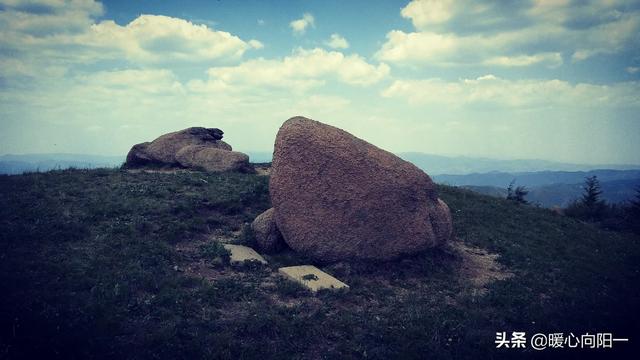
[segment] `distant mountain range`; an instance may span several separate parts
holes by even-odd
[[[598,169],[599,165],[582,165],[540,160],[504,160],[464,157],[450,157],[418,153],[402,153],[398,155],[421,168],[437,182],[457,186],[465,187],[478,192],[494,196],[505,197],[508,184],[514,179],[516,185],[526,186],[530,192],[526,197],[529,202],[547,207],[564,206],[582,194],[582,187],[585,177],[596,175],[601,182],[604,199],[612,203],[619,203],[633,198],[640,183],[640,165],[602,165],[603,169]],[[118,167],[124,162],[126,156],[111,156],[64,154],[28,154],[24,155],[0,155],[0,174],[19,174],[24,172],[47,171],[56,169]],[[255,163],[270,162],[273,154],[266,152],[249,152],[250,160]]]
[[[629,170],[634,169],[640,169],[640,165],[618,164],[596,164],[592,165],[567,163],[543,160],[530,159],[510,160],[482,158],[458,156],[453,157],[420,153],[400,153],[397,155],[406,160],[411,162],[432,176],[445,174],[452,175],[479,173],[500,172],[507,173],[553,171],[585,171],[597,169]]]
[[[91,155],[69,154],[35,154],[13,155],[9,154],[0,156],[0,174],[20,174],[24,172],[34,172],[39,171],[41,172],[58,169],[75,168],[99,168],[108,167],[106,168],[119,167],[124,161],[126,156],[109,156]]]
[[[512,173],[495,171],[486,173],[476,173],[461,175],[450,175],[446,174],[431,176],[437,182],[457,186],[471,185],[478,186],[491,186],[503,188],[507,188],[511,181],[515,180],[516,185],[521,185],[529,187],[537,187],[555,184],[582,184],[587,176],[597,176],[600,182],[605,182],[617,180],[631,180],[640,178],[640,170],[620,170],[598,169],[587,171],[547,171],[525,172],[514,172]]]
[[[555,184],[536,187],[527,187],[529,193],[524,197],[528,202],[545,207],[565,207],[575,200],[580,198],[584,192],[582,183],[577,184]],[[640,186],[640,177],[639,179],[619,180],[601,182],[602,195],[602,199],[609,203],[618,204],[627,202],[635,197]],[[460,186],[476,192],[491,196],[505,198],[507,194],[507,189],[502,187],[465,185],[466,186]]]
[[[576,164],[534,159],[508,160],[458,156],[446,156],[412,152],[396,154],[406,160],[411,162],[432,176],[446,174],[452,175],[495,172],[503,172],[507,173],[520,172],[559,171],[584,171],[596,169],[608,169],[621,170],[640,169],[640,165],[618,164],[597,164],[593,165],[581,164]],[[250,157],[251,162],[257,163],[262,162],[270,162],[272,159],[272,152],[246,152]]]
[[[433,177],[435,182],[464,187],[477,192],[496,197],[506,197],[508,184],[515,179],[515,186],[525,186],[529,192],[524,198],[531,203],[540,205],[544,207],[551,207],[556,206],[565,207],[574,200],[580,198],[583,192],[584,179],[589,176],[597,176],[600,182],[602,190],[602,198],[610,203],[622,203],[635,197],[640,186],[640,170],[594,170],[583,172],[547,171],[538,172],[510,173],[495,172],[480,174],[454,175],[438,175]]]

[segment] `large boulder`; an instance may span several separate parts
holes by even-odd
[[[338,128],[302,117],[295,117],[286,121],[281,127],[276,137],[270,185],[270,194],[277,226],[287,244],[294,250],[323,262],[360,259],[385,260],[416,252],[445,243],[451,237],[452,225],[449,209],[438,197],[434,184],[429,176],[412,164],[386,151],[380,149]]]
[[[286,245],[276,225],[274,213],[274,209],[270,208],[255,218],[251,225],[251,228],[259,248],[263,251],[269,253],[273,253],[283,249]]]
[[[253,169],[249,162],[249,157],[243,153],[216,148],[203,145],[192,145],[181,148],[176,154],[175,159],[180,165],[187,168],[201,168],[207,171],[216,172],[234,171],[243,172],[251,172]]]
[[[205,145],[212,148],[217,148],[230,151],[232,150],[231,146],[221,140],[223,132],[219,129],[209,129],[201,127],[191,127],[183,130],[162,135],[146,146],[145,151],[158,161],[169,164],[176,163],[176,155],[179,150],[187,146],[196,145]]]
[[[163,135],[153,141],[134,145],[128,153],[125,166],[129,168],[136,168],[149,166],[201,168],[211,171],[247,171],[251,169],[246,155],[238,152],[232,152],[232,147],[228,144],[221,140],[223,136],[223,131],[216,128],[193,127]]]

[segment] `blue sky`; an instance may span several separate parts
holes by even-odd
[[[562,0],[494,1],[445,0],[365,1],[186,1],[0,0],[0,153],[56,153],[125,154],[132,144],[151,140],[161,134],[191,126],[219,127],[225,131],[225,139],[238,151],[271,151],[277,127],[290,116],[302,115],[335,125],[390,151],[505,158],[533,158],[582,163],[640,163],[640,1],[574,1]]]

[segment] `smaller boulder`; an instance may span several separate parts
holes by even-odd
[[[270,208],[255,218],[251,225],[251,228],[254,234],[257,243],[261,250],[268,253],[273,253],[283,249],[285,246],[284,240],[276,224],[274,214],[274,209]]]
[[[452,224],[453,222],[450,210],[447,204],[442,199],[438,198],[434,206],[429,206],[429,218],[436,240],[436,246],[442,245],[448,242],[452,238],[453,230]]]
[[[192,145],[183,147],[176,153],[175,158],[180,165],[187,168],[193,168],[200,167],[207,171],[216,172],[236,171],[241,172],[253,172],[253,168],[249,162],[249,157],[243,153],[216,148],[211,147],[204,145]]]
[[[179,162],[176,158],[177,153],[182,149],[188,146],[201,145],[214,148],[231,151],[233,147],[221,140],[223,132],[219,129],[215,128],[210,129],[201,127],[193,127],[160,136],[145,147],[145,152],[158,161],[170,165]]]
[[[146,150],[150,142],[144,142],[133,146],[127,155],[125,164],[129,167],[140,167],[156,163],[157,162]]]

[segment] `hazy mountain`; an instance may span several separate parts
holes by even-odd
[[[506,198],[507,194],[507,189],[499,187],[491,186],[482,186],[467,185],[459,187],[464,188],[474,191],[478,193],[487,195],[500,198]]]
[[[578,184],[557,184],[538,187],[531,189],[529,194],[524,198],[533,203],[538,203],[543,206],[548,207],[556,206],[565,207],[574,200],[580,198],[584,192],[582,183]],[[640,178],[633,179],[617,180],[601,182],[602,195],[602,199],[610,203],[622,203],[630,200],[634,198],[636,191],[640,186]]]
[[[529,187],[536,187],[555,184],[579,184],[583,183],[584,179],[589,176],[597,176],[600,182],[604,182],[618,180],[631,180],[640,178],[640,170],[619,170],[599,169],[601,170],[581,171],[547,171],[511,173],[502,172],[477,173],[462,175],[448,175],[448,174],[432,176],[435,181],[440,183],[458,186],[470,185],[477,186],[492,186],[496,187],[507,188],[511,181],[515,180],[516,185],[521,185]]]
[[[624,164],[612,165],[595,165],[575,164],[543,160],[530,159],[512,160],[506,160],[482,158],[468,157],[461,156],[457,157],[453,157],[411,152],[409,153],[399,153],[398,156],[413,163],[430,175],[453,174],[463,174],[497,172],[505,172],[509,173],[520,172],[557,171],[584,171],[596,169],[615,169],[619,170],[640,169],[640,165],[628,165]]]
[[[20,174],[24,172],[42,171],[47,171],[57,169],[64,169],[72,167],[77,168],[119,167],[125,161],[125,156],[108,156],[92,155],[70,154],[30,154],[16,155],[11,154],[0,156],[0,174]]]
[[[575,164],[542,160],[529,160],[525,159],[521,160],[505,160],[459,156],[453,157],[414,152],[397,153],[397,155],[406,160],[411,162],[426,172],[431,175],[452,174],[463,174],[496,172],[506,172],[510,173],[517,172],[558,171],[584,171],[596,169],[615,169],[619,170],[640,169],[640,165],[629,165],[623,164],[615,165],[595,165]],[[262,162],[270,162],[272,159],[272,152],[246,152],[250,157],[250,161],[255,163]]]
[[[584,192],[583,187],[583,183],[577,183],[573,184],[556,184],[533,187],[528,187],[529,193],[524,197],[528,202],[545,207],[552,207],[556,206],[565,207],[575,200],[580,198]],[[601,182],[602,198],[609,203],[620,204],[635,198],[636,190],[640,188],[640,177],[634,179],[614,180]],[[467,188],[476,192],[496,197],[506,198],[507,193],[506,188],[491,186],[484,186],[466,185],[461,187]]]

